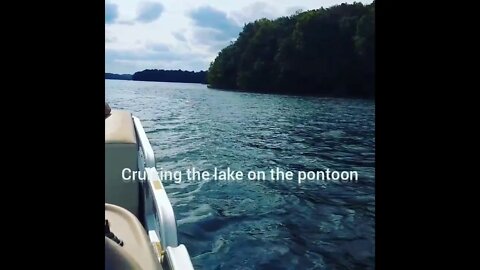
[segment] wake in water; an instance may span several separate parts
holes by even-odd
[[[230,170],[241,171],[245,174],[249,171],[268,171],[277,168],[294,173],[292,181],[182,181],[163,181],[173,204],[179,227],[179,238],[187,245],[196,269],[374,269],[375,239],[375,148],[374,103],[369,101],[296,97],[240,93],[210,90],[203,85],[135,82],[131,81],[107,81],[106,98],[112,107],[126,109],[147,120],[143,124],[157,156],[157,168],[166,171],[181,171],[182,180],[187,178],[186,169],[194,167],[199,171]],[[303,181],[298,185],[298,172],[321,171],[358,171],[358,181],[347,183],[337,183],[330,181]]]

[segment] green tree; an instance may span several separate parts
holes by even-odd
[[[360,3],[343,4],[324,9],[324,8],[297,13],[288,17],[282,17],[275,20],[262,19],[245,25],[237,40],[232,44],[221,51],[211,64],[208,74],[208,82],[210,87],[217,88],[245,90],[259,92],[303,94],[329,96],[348,96],[373,97],[374,89],[374,48],[375,36],[374,3],[366,6]]]

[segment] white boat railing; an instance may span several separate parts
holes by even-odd
[[[151,167],[155,168],[156,167],[155,158],[154,152],[152,147],[144,130],[140,120],[137,117],[133,116],[134,125],[136,130],[136,133],[140,143],[140,146],[143,152],[144,156],[145,163],[145,167]]]
[[[159,241],[162,249],[161,253],[166,254],[166,262],[171,269],[176,270],[193,270],[193,266],[187,250],[184,245],[178,245],[177,230],[177,225],[173,208],[156,169],[155,154],[141,123],[137,117],[133,116],[134,124],[139,144],[139,162],[138,166],[140,171],[145,171],[147,181],[143,181],[142,184],[144,194],[145,218],[145,223],[151,239],[155,243],[152,239],[156,239],[155,234],[160,238]]]

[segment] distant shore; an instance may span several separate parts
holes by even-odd
[[[130,74],[119,74],[109,73],[105,73],[105,79],[120,80],[132,80],[132,75]]]
[[[148,69],[142,71],[136,72],[133,74],[123,74],[105,73],[105,79],[123,80],[144,81],[166,82],[183,83],[195,83],[206,84],[207,75],[207,71],[201,71],[197,72],[193,71],[175,70],[166,70]]]

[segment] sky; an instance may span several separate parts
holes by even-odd
[[[220,50],[235,40],[245,24],[261,18],[274,19],[278,17],[294,14],[298,10],[304,11],[344,3],[361,2],[367,5],[373,1],[309,0],[174,0],[143,1],[139,0],[106,0],[105,5],[105,72],[123,74],[130,74],[146,69],[177,69],[197,71],[207,70],[210,64],[215,58]]]

